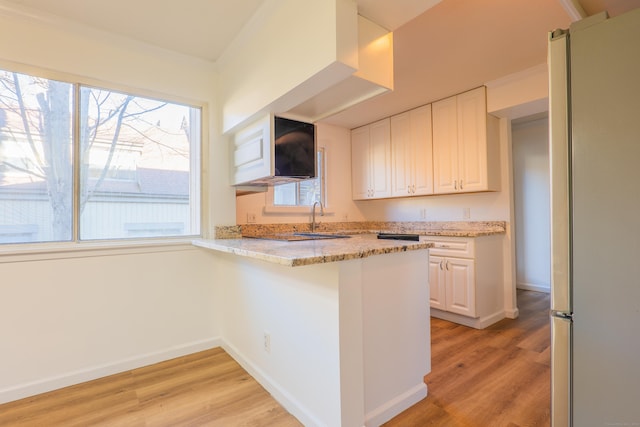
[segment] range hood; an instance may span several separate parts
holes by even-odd
[[[263,187],[314,178],[316,174],[316,136],[314,124],[268,114],[234,135],[232,146],[232,172],[231,179],[232,185],[239,186]]]

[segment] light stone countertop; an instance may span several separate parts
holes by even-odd
[[[397,233],[408,233],[429,236],[470,237],[479,237],[505,233],[507,225],[505,221],[463,221],[415,222],[394,222],[364,221],[362,222],[333,222],[319,223],[317,228],[318,232],[347,234],[351,235],[358,234],[372,234],[380,232]],[[248,224],[232,226],[215,226],[215,239],[235,239],[245,236],[261,236],[271,234],[301,232],[311,232],[310,223],[297,223],[293,224]]]
[[[376,234],[359,234],[344,238],[315,240],[289,241],[250,238],[230,239],[201,239],[192,241],[194,245],[200,247],[266,261],[292,267],[349,260],[363,258],[375,255],[425,249],[432,247],[433,243],[422,240],[418,241],[377,239]]]

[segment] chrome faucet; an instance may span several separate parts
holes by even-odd
[[[323,205],[321,202],[317,201],[316,203],[315,201],[312,207],[312,216],[311,231],[315,233],[316,225],[316,214],[315,216],[316,209],[316,205],[320,204],[320,216],[324,216]]]

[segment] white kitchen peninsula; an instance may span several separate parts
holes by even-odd
[[[214,272],[225,302],[224,313],[218,313],[222,320],[221,336],[224,348],[284,406],[306,426],[378,426],[423,398],[428,394],[423,377],[430,371],[430,335],[428,269],[428,241],[377,240],[375,235],[366,234],[340,239],[289,242],[243,238],[195,241],[195,245],[218,251]]]

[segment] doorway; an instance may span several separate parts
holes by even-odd
[[[512,147],[515,237],[516,255],[516,288],[550,293],[550,205],[549,154],[549,123],[547,112],[512,120]]]

